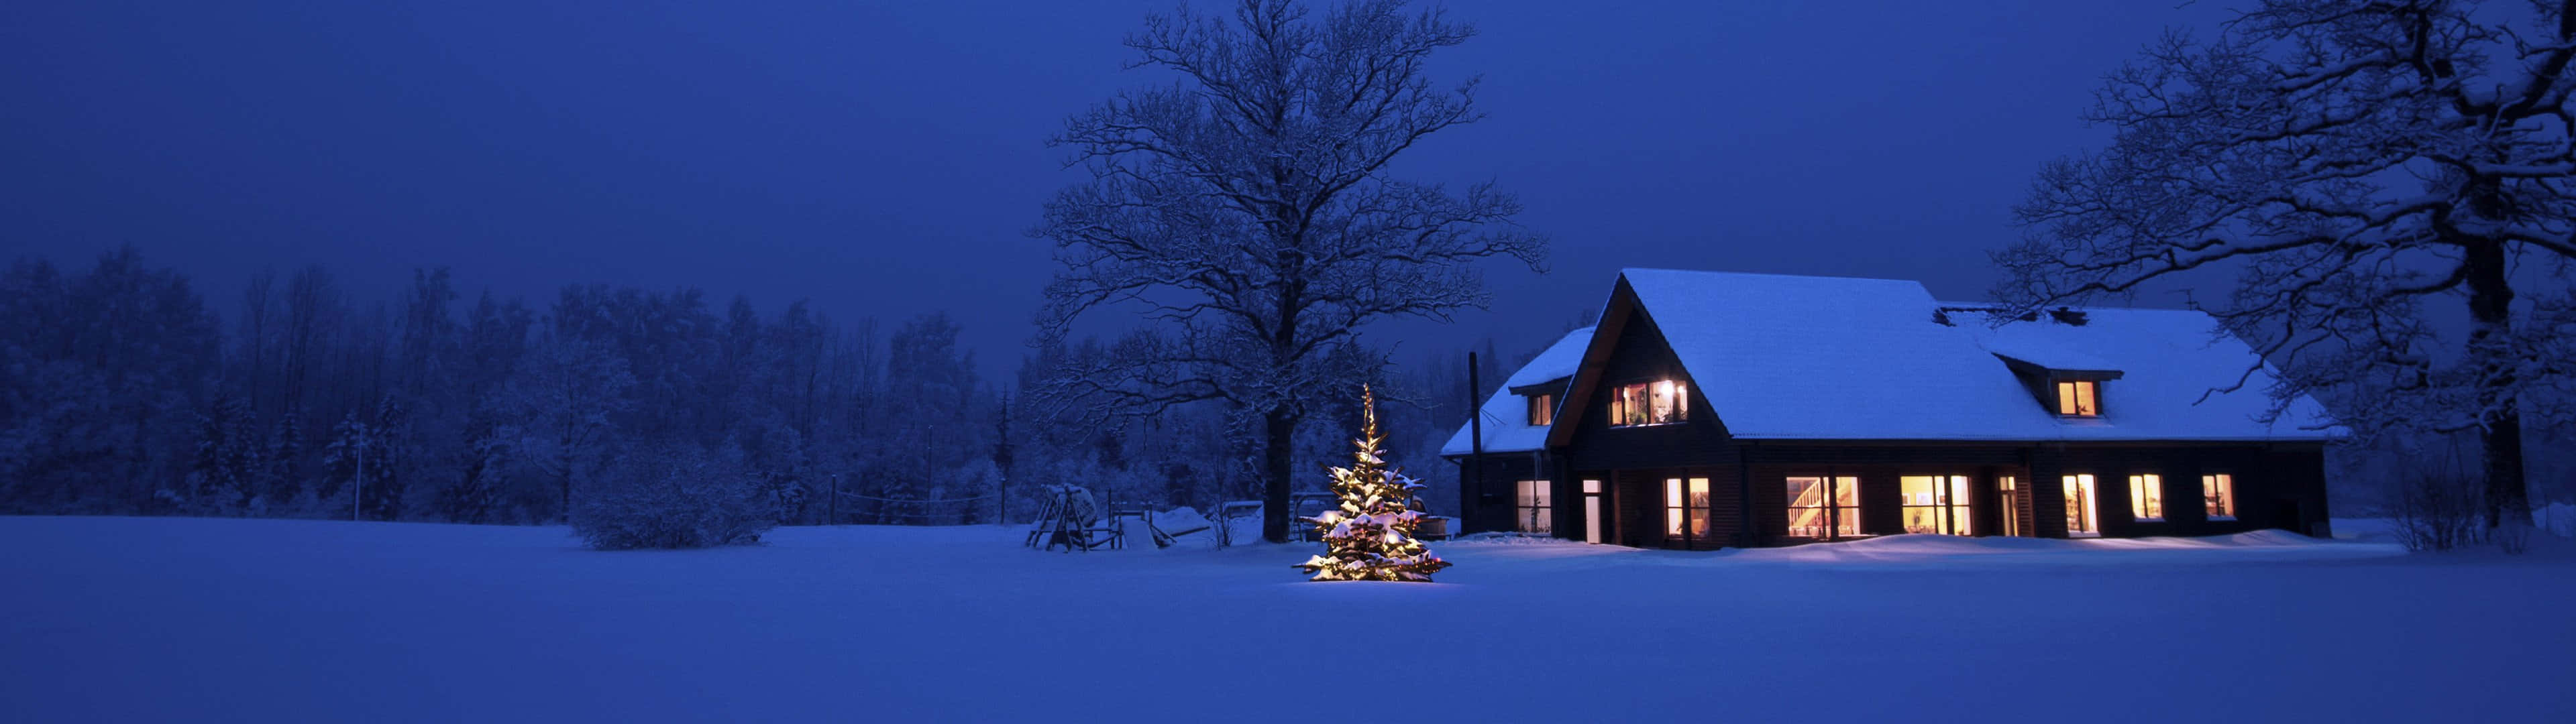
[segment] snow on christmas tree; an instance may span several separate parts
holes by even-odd
[[[1355,464],[1349,468],[1330,468],[1339,507],[1307,520],[1315,523],[1328,551],[1296,566],[1318,581],[1357,580],[1429,582],[1431,574],[1451,565],[1426,549],[1413,535],[1422,515],[1416,508],[1416,493],[1425,486],[1385,465],[1380,447],[1382,440],[1375,418],[1373,393],[1363,386],[1364,429],[1355,443]]]

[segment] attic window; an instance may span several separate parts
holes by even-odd
[[[2074,417],[2095,417],[2100,415],[2098,381],[2058,381],[2056,385],[2058,403],[2056,409],[2058,415]]]
[[[1555,394],[1539,394],[1528,396],[1528,424],[1533,427],[1544,427],[1552,425],[1555,402]]]
[[[1672,424],[1684,422],[1687,418],[1687,395],[1685,383],[1671,380],[1622,385],[1614,389],[1610,402],[1609,415],[1610,425],[1616,427]]]

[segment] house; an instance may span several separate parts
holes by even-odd
[[[1461,522],[1466,531],[1521,530],[1601,543],[1692,549],[1790,544],[1905,533],[2050,537],[2207,535],[2276,527],[2317,536],[2328,533],[2322,447],[2337,433],[2321,405],[2300,397],[2267,423],[2272,378],[2257,354],[2199,311],[2071,308],[2003,322],[1989,303],[1942,303],[1913,281],[1645,269],[1623,270],[1595,327],[1567,334],[1510,377],[1480,408],[1481,439],[1463,427],[1441,450],[1461,467]]]

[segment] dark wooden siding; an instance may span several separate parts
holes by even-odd
[[[2328,535],[2321,446],[2194,446],[2190,447],[2070,446],[2062,454],[2062,475],[2086,473],[2096,475],[2101,533],[2106,537],[2222,535],[2276,527],[2313,535]],[[2128,477],[2137,474],[2159,474],[2164,486],[2164,520],[2147,522],[2134,517]],[[2221,473],[2233,475],[2237,513],[2234,521],[2209,520],[2201,494],[2201,475]],[[2061,513],[2057,528],[2064,527]]]
[[[2089,473],[2096,476],[2097,520],[2104,537],[2219,535],[2281,527],[2314,535],[2327,535],[2322,450],[2315,445],[2203,444],[2055,444],[2024,445],[1967,443],[1822,444],[1772,441],[1737,441],[1748,471],[1757,540],[1766,543],[1801,542],[1787,537],[1786,478],[1793,475],[1858,476],[1863,534],[1902,534],[1900,476],[1921,474],[1970,476],[1972,532],[1992,536],[2003,531],[1996,478],[2009,475],[2020,479],[2023,501],[2012,511],[2027,536],[2066,537],[2062,475]],[[2165,520],[2139,522],[2132,514],[2127,476],[2150,473],[2163,476]],[[2234,521],[2207,520],[2201,495],[2200,475],[2227,472],[2235,477],[2237,515]]]
[[[1688,384],[1688,411],[1682,424],[1616,428],[1609,425],[1608,394],[1569,394],[1568,405],[1560,409],[1556,424],[1567,428],[1566,445],[1559,450],[1569,475],[1557,501],[1563,537],[1580,538],[1583,534],[1580,479],[1602,479],[1610,490],[1605,502],[1612,529],[1606,540],[1651,546],[1680,545],[1703,549],[1735,544],[1746,511],[1734,446],[1700,388],[1706,382],[1690,378],[1671,352],[1657,325],[1640,311],[1603,326],[1613,336],[1610,351],[1587,375],[1593,390],[1607,390],[1618,385],[1670,379]],[[1662,482],[1671,478],[1706,478],[1710,480],[1710,535],[1679,544],[1664,540],[1666,509]]]
[[[1616,428],[1608,426],[1609,397],[1606,393],[1585,395],[1580,408],[1561,408],[1557,425],[1573,425],[1569,444],[1561,451],[1576,469],[1595,470],[1655,467],[1733,465],[1732,449],[1726,444],[1727,435],[1700,389],[1701,381],[1689,379],[1652,321],[1639,314],[1620,326],[1614,349],[1599,370],[1596,389],[1607,390],[1621,384],[1670,379],[1687,381],[1689,401],[1686,421],[1681,424]]]
[[[1457,459],[1460,484],[1459,509],[1454,513],[1460,520],[1462,533],[1514,530],[1516,481],[1538,479],[1555,480],[1555,467],[1538,454],[1527,452],[1489,453],[1483,456],[1481,466],[1472,465],[1463,457]],[[1564,491],[1551,487],[1555,502],[1563,500]],[[1557,521],[1562,522],[1562,506],[1560,501]]]

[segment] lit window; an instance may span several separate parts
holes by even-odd
[[[1858,478],[1852,476],[1830,477],[1787,477],[1788,535],[1794,537],[1827,539],[1860,535],[1860,512],[1857,503]]]
[[[1581,480],[1584,508],[1585,538],[1587,542],[1596,544],[1604,542],[1606,525],[1602,515],[1602,500],[1603,484],[1601,480],[1593,479]]]
[[[1552,500],[1550,480],[1521,480],[1516,483],[1514,527],[1518,531],[1528,533],[1552,533]]]
[[[1542,394],[1528,397],[1528,425],[1535,427],[1543,427],[1551,425],[1554,411],[1554,394]]]
[[[1615,426],[1636,426],[1680,423],[1687,419],[1687,398],[1686,385],[1682,382],[1667,380],[1620,386],[1614,390],[1610,403],[1610,425]]]
[[[2091,417],[2099,415],[2097,382],[2089,381],[2057,382],[2058,404],[2057,411],[2059,415]]]
[[[2140,521],[2161,521],[2164,517],[2162,481],[2160,475],[2150,474],[2128,476],[2132,506],[2133,518]]]
[[[2233,483],[2231,474],[2213,474],[2201,476],[2207,519],[2215,521],[2235,521],[2235,508],[2233,502]]]
[[[1999,500],[2000,504],[1999,517],[2002,527],[2002,536],[2023,536],[2020,518],[2021,502],[2017,478],[2013,476],[2003,476],[1998,479]]]
[[[1666,523],[1666,537],[1687,540],[1704,540],[1708,538],[1710,525],[1709,511],[1710,499],[1708,478],[1667,478]]]
[[[2069,537],[2090,537],[2099,535],[2095,495],[2096,478],[2089,473],[2063,476],[2065,509]]]
[[[1970,512],[1968,496],[1969,477],[1964,476],[1901,476],[1900,483],[1904,528],[1907,533],[1970,535]]]

